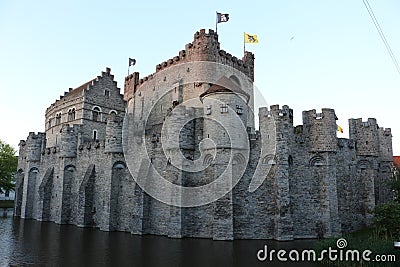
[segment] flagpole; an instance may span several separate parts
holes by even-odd
[[[244,55],[246,50],[245,45],[245,33],[244,31],[243,39],[244,43],[244,47],[243,45],[244,49],[244,51],[243,55]]]
[[[128,75],[129,77],[130,64],[128,66]]]
[[[216,28],[215,32],[217,33],[218,17],[218,13],[216,10],[216,21],[215,30]]]

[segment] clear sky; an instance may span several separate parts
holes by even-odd
[[[218,31],[221,48],[241,58],[243,54],[243,31],[258,35],[259,45],[247,45],[247,50],[255,52],[255,83],[269,104],[288,105],[294,109],[295,125],[302,124],[301,111],[311,109],[334,108],[339,119],[338,124],[344,128],[344,134],[337,133],[339,137],[348,137],[348,119],[376,117],[381,127],[392,127],[394,154],[400,156],[400,93],[400,78],[361,0],[305,0],[251,1],[214,0],[196,1],[75,1],[26,1],[2,0],[0,4],[0,112],[1,116],[0,139],[17,148],[20,139],[25,139],[30,131],[45,131],[44,110],[70,87],[76,87],[97,76],[109,66],[123,93],[123,81],[127,71],[129,56],[137,59],[135,70],[140,72],[141,77],[153,73],[157,64],[178,54],[193,38],[193,33],[202,28],[215,28],[215,11],[231,14],[229,22],[219,24]],[[400,61],[400,0],[369,0],[395,55]]]

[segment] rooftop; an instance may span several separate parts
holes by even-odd
[[[220,92],[235,93],[236,93],[244,95],[248,100],[250,97],[250,95],[242,90],[241,88],[225,76],[222,76],[217,82],[211,85],[209,89],[204,92],[200,95],[200,99],[209,94]]]

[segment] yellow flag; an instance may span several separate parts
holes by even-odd
[[[341,128],[338,124],[337,127],[337,131],[338,131],[342,133],[343,133],[343,131],[342,126]]]
[[[258,43],[258,39],[257,35],[250,34],[246,33],[244,33],[244,37],[245,43],[251,43],[255,44]]]

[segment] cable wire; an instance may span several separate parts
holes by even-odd
[[[382,40],[396,68],[398,73],[400,74],[400,67],[396,58],[392,51],[392,50],[387,40],[379,23],[368,1],[369,0],[363,0],[364,5],[366,8]]]

